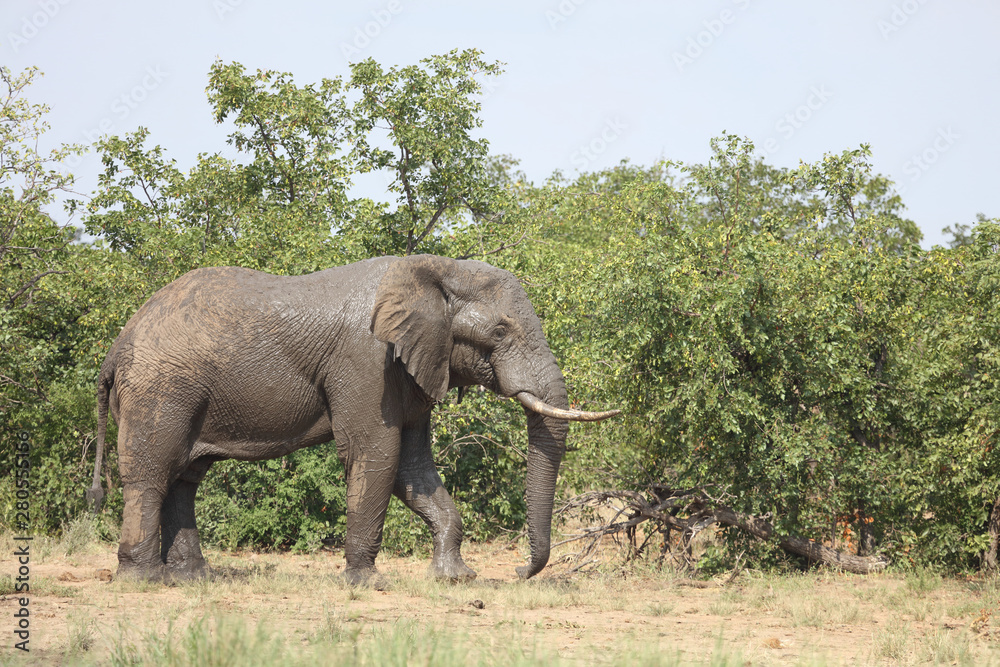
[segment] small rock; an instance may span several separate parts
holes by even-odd
[[[483,601],[478,599],[476,599],[470,603],[474,608],[479,609],[484,609],[485,605]]]
[[[69,582],[73,582],[82,581],[76,577],[72,572],[67,571],[56,577],[60,581]]]
[[[103,582],[111,582],[113,578],[113,572],[109,569],[104,568],[96,570],[95,575],[97,579]]]

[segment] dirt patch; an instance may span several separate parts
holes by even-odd
[[[930,574],[861,576],[824,572],[777,577],[748,572],[695,586],[673,574],[639,571],[564,576],[554,567],[528,583],[517,580],[513,567],[522,563],[517,552],[487,545],[467,547],[466,560],[480,575],[469,584],[447,585],[428,580],[426,558],[380,558],[379,567],[391,584],[386,591],[349,589],[341,579],[343,556],[326,553],[310,555],[208,553],[214,576],[208,581],[172,586],[106,580],[117,567],[114,548],[105,545],[71,557],[52,556],[31,565],[31,654],[15,651],[6,628],[0,660],[54,665],[73,660],[102,661],[121,652],[122,645],[141,645],[145,638],[167,635],[213,616],[234,616],[304,646],[324,632],[333,641],[362,638],[400,624],[466,635],[474,646],[488,647],[512,641],[527,643],[579,665],[641,649],[647,655],[677,656],[681,662],[699,663],[719,654],[737,657],[737,664],[790,664],[819,659],[829,664],[926,663],[982,664],[1000,656],[1000,617],[998,587],[991,581],[945,580]],[[15,594],[0,597],[0,618],[10,619],[19,605]]]

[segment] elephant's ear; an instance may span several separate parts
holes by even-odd
[[[428,255],[402,257],[390,267],[379,283],[372,312],[370,329],[379,341],[393,344],[396,357],[402,360],[406,368],[426,394],[436,400],[443,400],[449,388],[450,372],[450,359],[453,343],[448,295],[443,283],[448,271],[454,271],[455,260]]]

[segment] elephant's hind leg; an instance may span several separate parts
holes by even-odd
[[[477,576],[476,572],[467,566],[460,553],[463,536],[462,519],[452,499],[444,487],[433,460],[430,446],[429,421],[421,427],[404,430],[402,436],[402,448],[399,467],[393,493],[399,498],[430,527],[433,538],[433,555],[430,572],[433,577],[451,581],[470,581]]]
[[[152,425],[145,420],[133,418],[123,413],[119,430],[119,468],[122,478],[124,503],[121,535],[118,553],[118,576],[155,580],[161,580],[164,573],[160,556],[160,513],[167,490],[168,474],[162,462],[148,455]]]
[[[171,494],[173,482],[186,466],[190,447],[192,416],[197,412],[190,399],[179,398],[165,386],[156,394],[143,394],[137,391],[127,403],[122,403],[119,436],[119,467],[123,484],[124,502],[122,532],[118,553],[119,575],[158,580],[162,580],[165,573],[161,545],[161,526],[165,502]],[[165,505],[171,522],[178,506],[176,498]]]
[[[158,580],[164,575],[159,551],[159,521],[161,508],[165,494],[161,488],[147,483],[125,483],[123,487],[124,501],[123,517],[121,538],[118,553],[119,566],[118,571],[119,576]]]
[[[205,475],[212,462],[204,459],[193,462],[171,486],[163,505],[161,515],[161,558],[165,564],[165,575],[173,579],[186,579],[199,578],[207,575],[208,569],[200,548],[200,542],[195,520],[195,498],[198,486]]]

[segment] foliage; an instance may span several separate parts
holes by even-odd
[[[957,222],[954,226],[947,226],[943,229],[943,233],[951,235],[952,239],[947,243],[952,249],[973,244],[973,235],[972,231],[975,225],[971,226]],[[987,216],[982,213],[976,213],[976,225],[990,222]]]
[[[331,444],[294,452],[278,459],[248,463],[229,460],[216,463],[199,490],[199,529],[205,541],[229,549],[251,546],[274,548],[292,548],[299,551],[318,549],[323,539],[335,534],[342,536],[346,505],[343,469]]]
[[[186,172],[142,129],[96,142],[104,168],[92,197],[68,204],[98,241],[81,244],[73,226],[57,224],[47,212],[73,181],[57,165],[77,147],[38,153],[46,109],[23,100],[34,71],[15,76],[5,69],[0,132],[0,403],[4,422],[0,463],[9,463],[17,429],[31,432],[35,529],[52,533],[82,510],[94,435],[94,383],[100,363],[122,325],[154,291],[194,267],[232,264],[282,274],[300,274],[377,255],[423,252],[485,259],[520,276],[565,374],[572,402],[581,407],[623,406],[625,418],[601,425],[574,425],[561,483],[565,492],[604,486],[644,489],[651,483],[704,487],[740,512],[767,516],[779,533],[804,535],[842,547],[961,569],[974,567],[991,547],[987,523],[1000,495],[997,453],[998,314],[1000,224],[981,215],[972,227],[956,224],[950,248],[919,249],[920,235],[888,178],[872,173],[867,145],[788,170],[765,164],[747,141],[728,134],[711,141],[712,156],[705,164],[630,164],[569,178],[558,172],[540,186],[529,182],[512,157],[492,155],[480,132],[481,80],[503,70],[473,49],[428,58],[413,66],[384,68],[371,59],[352,65],[349,76],[299,86],[291,74],[215,62],[209,71],[208,100],[214,121],[227,124],[230,151],[203,152]],[[256,463],[217,462],[201,487],[198,512],[206,541],[229,547],[313,549],[343,536],[344,474],[331,444]],[[438,407],[433,425],[434,446],[443,477],[474,540],[516,531],[524,524],[524,416],[519,406],[473,390]],[[427,528],[397,502],[386,524],[386,545],[403,552],[428,548]],[[109,514],[120,512],[121,497],[112,445],[106,470]],[[387,182],[384,200],[356,196],[356,184],[377,174]],[[0,518],[10,526],[14,487],[0,482]],[[732,554],[723,547],[711,556],[718,567]]]
[[[72,185],[72,178],[58,171],[56,165],[76,149],[65,146],[46,155],[39,152],[38,143],[47,128],[44,118],[48,108],[28,103],[22,96],[38,71],[30,69],[20,75],[13,75],[5,66],[0,71],[0,80],[6,89],[0,108],[0,144],[3,148],[0,164],[0,323],[2,334],[0,353],[0,408],[5,410],[42,398],[46,379],[57,373],[62,365],[60,332],[49,330],[64,312],[56,312],[66,307],[48,288],[55,277],[68,273],[69,252],[67,246],[74,236],[72,228],[58,226],[43,210],[62,191],[67,191]]]
[[[86,311],[86,290],[79,289],[80,257],[69,246],[76,233],[70,225],[59,226],[44,210],[72,188],[73,178],[59,171],[59,162],[79,150],[66,145],[43,154],[38,147],[48,126],[45,120],[46,106],[28,103],[23,94],[39,72],[31,68],[17,76],[0,66],[0,207],[0,424],[0,468],[12,471],[19,434],[26,431],[31,448],[32,528],[50,532],[83,507],[76,492],[81,478],[81,446],[85,446],[93,430],[87,422],[93,404],[80,398],[81,377],[74,372],[73,361],[80,344],[73,325]],[[13,474],[0,478],[0,526],[10,526],[14,517],[15,491]],[[38,512],[39,507],[52,508],[46,512]]]
[[[590,196],[588,211],[613,212],[609,236],[575,268],[576,310],[583,316],[570,323],[568,358],[603,364],[612,372],[586,371],[594,398],[607,402],[620,395],[631,417],[613,430],[617,448],[588,454],[588,461],[613,473],[604,483],[640,488],[652,481],[678,487],[703,486],[740,512],[770,516],[778,529],[864,551],[876,545],[901,557],[919,543],[922,557],[968,568],[986,546],[985,522],[998,490],[991,444],[996,422],[994,364],[996,321],[990,309],[996,246],[988,222],[977,226],[976,263],[940,249],[924,254],[913,243],[912,224],[898,216],[899,204],[881,179],[868,177],[865,146],[794,170],[769,170],[772,188],[739,186],[763,173],[748,144],[730,135],[714,144],[715,156],[705,165],[655,170],[625,187]]]
[[[466,524],[466,533],[472,540],[484,540],[502,531],[520,530],[526,518],[524,469],[527,449],[524,412],[519,403],[500,399],[487,392],[469,391],[460,403],[446,404],[438,412],[434,431],[435,445],[435,460],[439,463],[446,487],[453,498]]]
[[[487,64],[475,50],[424,59],[422,65],[384,71],[372,58],[352,66],[351,88],[359,92],[351,128],[352,152],[359,173],[389,169],[392,179],[387,188],[396,198],[397,207],[393,212],[385,208],[378,217],[344,232],[362,243],[371,254],[412,254],[420,248],[439,252],[445,247],[432,234],[441,224],[460,225],[462,212],[477,222],[494,213],[500,193],[486,178],[488,141],[472,137],[472,132],[481,125],[477,96],[482,89],[476,75],[493,76],[502,72],[499,63]]]
[[[957,245],[950,251],[935,248],[915,267],[914,316],[918,323],[910,343],[915,353],[903,378],[907,399],[902,406],[917,435],[909,445],[901,475],[904,480],[904,499],[913,515],[915,545],[924,559],[945,563],[961,562],[970,565],[987,549],[989,536],[983,528],[1000,493],[1000,479],[996,472],[1000,461],[995,450],[1000,419],[1000,320],[995,303],[1000,279],[1000,224],[983,218],[975,228],[970,243]]]

